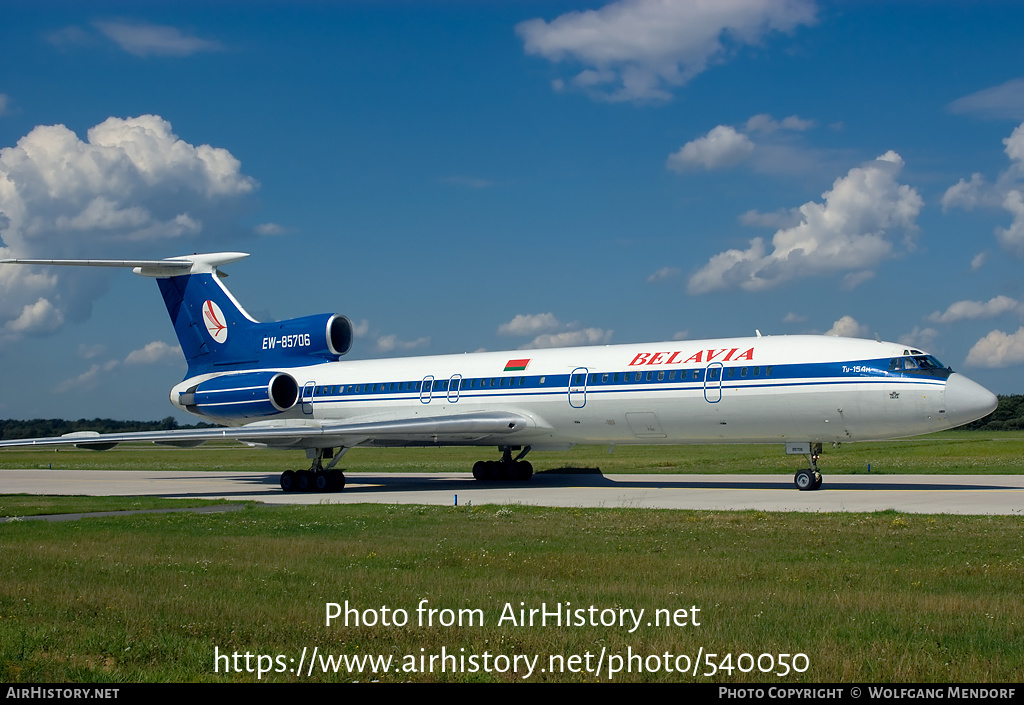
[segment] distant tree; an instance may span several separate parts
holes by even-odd
[[[14,440],[26,438],[52,437],[80,431],[94,431],[102,433],[117,433],[160,430],[172,430],[182,428],[208,428],[216,425],[202,422],[190,425],[180,425],[173,417],[169,416],[160,421],[119,421],[111,419],[80,419],[73,421],[60,419],[0,420],[0,440]]]

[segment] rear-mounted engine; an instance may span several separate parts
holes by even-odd
[[[321,314],[270,323],[262,323],[253,327],[252,334],[258,337],[256,344],[260,352],[260,358],[264,363],[285,365],[310,364],[314,359],[335,361],[350,350],[353,338],[352,324],[347,317],[337,314]]]
[[[300,389],[294,378],[288,374],[266,371],[223,375],[206,380],[178,396],[178,404],[191,412],[218,419],[234,419],[270,416],[288,410],[297,403]]]

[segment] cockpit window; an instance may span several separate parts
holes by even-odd
[[[933,356],[922,353],[900,357],[890,358],[889,371],[894,373],[905,372],[945,377],[952,371],[947,368]],[[913,350],[907,352],[919,353],[919,351]]]
[[[914,359],[922,370],[945,369],[945,366],[935,358],[929,355],[923,355],[919,356],[915,356]]]

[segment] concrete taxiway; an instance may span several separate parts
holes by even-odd
[[[136,495],[261,501],[270,504],[362,503],[459,505],[508,504],[575,507],[610,507],[823,512],[871,512],[891,509],[911,513],[995,515],[1024,515],[1024,475],[826,475],[820,491],[797,492],[789,475],[733,475],[659,474],[617,475],[540,473],[527,483],[481,483],[464,473],[345,473],[349,483],[341,493],[283,493],[278,486],[278,475],[261,472],[213,471],[135,471],[34,470],[0,469],[0,492],[57,495]]]

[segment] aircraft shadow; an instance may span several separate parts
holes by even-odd
[[[346,474],[348,483],[343,491],[346,495],[417,491],[431,492],[448,491],[455,493],[483,489],[520,489],[541,491],[545,488],[606,488],[641,489],[776,490],[796,491],[791,475],[781,475],[770,480],[750,480],[741,475],[724,477],[719,475],[705,480],[681,479],[669,474],[650,479],[611,479],[598,472],[538,473],[528,482],[498,481],[482,483],[476,481],[467,473],[466,477],[435,476],[430,474],[397,476],[389,473],[368,473],[352,472]],[[824,484],[818,492],[850,490],[866,491],[950,491],[1020,489],[1014,485],[1001,486],[954,482],[915,481],[911,479],[897,483],[885,482],[851,482],[840,475],[830,476],[826,474]],[[277,475],[239,475],[238,481],[247,485],[278,489]],[[252,491],[240,491],[236,493],[220,493],[244,495]],[[325,498],[336,493],[323,493]]]

